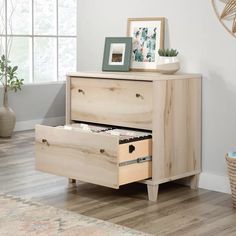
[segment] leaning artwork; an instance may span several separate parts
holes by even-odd
[[[128,23],[127,36],[132,37],[132,51],[131,66],[131,70],[144,71],[155,71],[158,57],[158,50],[164,47],[164,18],[128,18]]]

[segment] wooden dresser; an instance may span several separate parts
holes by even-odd
[[[192,74],[163,75],[156,73],[149,73],[131,72],[127,73],[85,72],[69,73],[67,80],[66,125],[61,127],[36,126],[36,168],[42,171],[68,177],[72,180],[79,180],[114,188],[132,182],[141,181],[147,185],[149,200],[156,202],[159,184],[187,177],[192,188],[198,188],[198,176],[201,170],[201,75]]]

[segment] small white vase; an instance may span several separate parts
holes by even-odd
[[[180,69],[180,65],[178,57],[169,57],[159,56],[157,62],[156,68],[158,71],[159,72],[163,74],[173,74],[179,70]]]

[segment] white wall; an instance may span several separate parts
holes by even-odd
[[[16,92],[9,92],[9,106],[13,109],[16,114],[16,124],[15,131],[22,130],[33,129],[35,125],[40,123],[45,124],[50,124],[55,125],[64,123],[65,109],[65,83],[52,83],[50,84],[37,84],[25,85],[22,87],[22,91]],[[3,93],[2,87],[0,90],[0,106],[2,105]]]
[[[165,46],[179,49],[182,68],[182,72],[198,73],[202,73],[203,77],[203,153],[203,170],[204,174],[200,182],[202,186],[222,191],[228,191],[227,179],[223,177],[219,180],[220,176],[226,176],[226,166],[224,158],[225,153],[229,147],[236,145],[236,67],[235,63],[236,41],[222,26],[218,21],[212,8],[210,0],[180,0],[176,1],[170,0],[121,0],[117,1],[111,0],[79,0],[79,11],[78,32],[79,40],[79,61],[78,65],[80,70],[101,70],[104,42],[106,36],[126,36],[126,23],[128,17],[155,17],[162,16],[166,17],[166,37]],[[218,185],[215,187],[210,187],[214,185]]]

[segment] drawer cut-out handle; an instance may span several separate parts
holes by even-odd
[[[129,153],[133,153],[135,150],[135,146],[133,145],[129,145]]]
[[[85,93],[83,89],[78,89],[78,93],[86,94]]]
[[[144,98],[141,94],[137,93],[136,94],[136,98],[139,98],[144,99]]]
[[[46,140],[48,139],[42,139],[42,143],[47,145],[48,147],[50,145],[48,141]]]
[[[105,151],[104,149],[100,149],[100,153],[102,154],[106,152]]]

